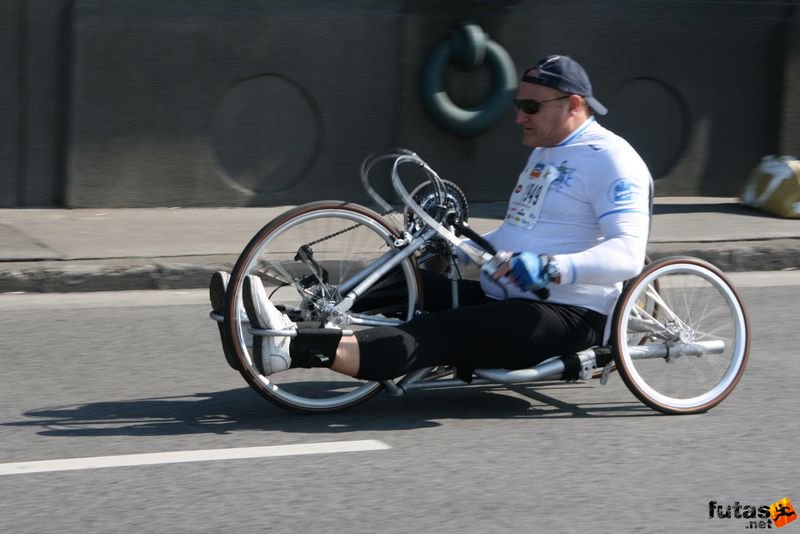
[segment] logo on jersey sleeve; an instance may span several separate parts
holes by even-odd
[[[636,193],[635,190],[636,188],[634,184],[628,180],[624,179],[619,179],[612,183],[608,192],[608,198],[610,202],[617,205],[628,204],[634,201]]]

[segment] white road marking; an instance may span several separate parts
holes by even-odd
[[[369,451],[390,449],[389,444],[376,440],[357,440],[353,441],[325,442],[319,443],[237,448],[184,451],[63,459],[9,463],[0,463],[0,475],[10,475],[130,466],[136,466],[206,461],[259,458],[316,454]]]
[[[161,306],[209,305],[208,289],[194,289],[192,290],[141,290],[98,292],[42,293],[0,293],[0,309],[28,310],[47,309],[125,308]]]

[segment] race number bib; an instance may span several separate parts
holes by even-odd
[[[506,223],[524,227],[528,229],[533,228],[539,219],[545,196],[550,185],[560,174],[555,166],[538,163],[525,169],[522,173],[509,201],[509,207],[505,219]]]

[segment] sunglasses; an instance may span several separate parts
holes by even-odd
[[[543,103],[566,99],[572,95],[566,95],[548,100],[540,101],[529,99],[514,100],[514,104],[517,110],[523,112],[524,114],[531,115],[538,113]]]

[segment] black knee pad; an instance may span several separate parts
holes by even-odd
[[[319,367],[331,367],[334,361],[337,348],[342,335],[342,330],[337,328],[307,327],[309,328],[298,328],[297,335],[292,341],[290,347],[290,355],[292,359],[292,367],[302,367],[306,368]]]

